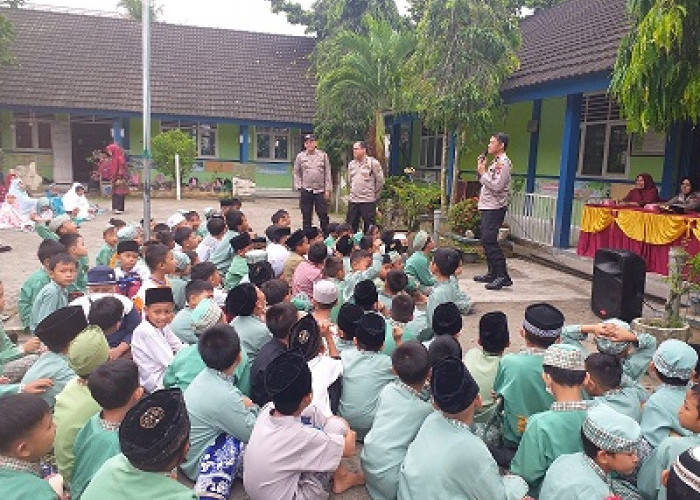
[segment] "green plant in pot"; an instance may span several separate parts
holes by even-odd
[[[468,198],[457,203],[452,206],[448,214],[448,221],[454,234],[463,235],[470,230],[476,237],[480,230],[480,213],[478,209],[478,198]]]
[[[689,324],[680,316],[681,300],[682,296],[692,292],[700,291],[700,254],[690,257],[682,247],[672,247],[669,253],[669,273],[666,281],[669,286],[669,292],[664,307],[664,315],[660,318],[637,318],[632,323],[632,330],[653,334],[659,343],[667,339],[672,338],[687,341],[690,333]]]

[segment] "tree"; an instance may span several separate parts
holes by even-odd
[[[632,28],[621,42],[613,72],[610,89],[619,103],[631,131],[645,131],[651,128],[661,132],[674,123],[689,120],[696,124],[700,115],[700,4],[697,0],[628,0],[628,7],[632,20]]]
[[[500,88],[505,79],[517,68],[516,50],[521,39],[510,1],[504,0],[492,0],[488,2],[477,0],[432,0],[427,5],[417,27],[418,39],[416,50],[408,65],[412,78],[408,91],[411,95],[412,107],[420,112],[429,128],[444,133],[441,178],[442,195],[441,206],[444,214],[447,208],[447,153],[448,137],[453,131],[456,135],[456,150],[458,154],[468,132],[472,138],[480,139],[487,137],[494,119],[502,108]]]
[[[399,110],[402,104],[403,76],[403,67],[415,45],[415,38],[411,32],[395,30],[386,20],[376,19],[368,15],[363,18],[364,35],[350,30],[345,30],[322,42],[317,55],[318,63],[316,67],[318,78],[317,97],[321,110],[337,109],[336,103],[346,102],[348,96],[355,100],[354,109],[359,112],[354,122],[361,122],[363,114],[370,125],[369,135],[370,150],[383,166],[386,162],[384,144],[385,131],[384,120],[384,112]]]
[[[152,157],[157,170],[175,180],[175,155],[179,153],[180,163],[180,175],[181,179],[186,178],[192,170],[197,156],[197,149],[195,141],[190,135],[178,129],[174,129],[166,132],[161,133],[154,137],[152,141]]]
[[[11,22],[4,16],[0,14],[0,64],[11,64],[14,60],[10,47],[14,39],[14,31]],[[0,6],[16,8],[25,3],[24,0],[0,0]]]
[[[125,17],[133,20],[140,21],[142,20],[142,0],[119,0],[117,4],[117,8],[123,11]],[[163,12],[163,7],[152,0],[150,6],[150,17],[152,22],[159,20]]]

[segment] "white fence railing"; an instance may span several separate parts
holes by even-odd
[[[544,245],[553,246],[554,240],[554,229],[556,214],[556,196],[530,193],[512,193],[506,217],[506,222],[510,229],[510,234],[518,238]],[[585,201],[580,199],[574,199],[572,209],[572,218],[569,245],[573,247],[577,246],[580,232],[580,222]]]

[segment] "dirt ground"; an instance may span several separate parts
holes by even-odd
[[[483,272],[485,267],[484,263],[465,266],[459,284],[472,298],[475,304],[475,313],[464,317],[464,327],[460,338],[464,351],[475,346],[479,318],[483,313],[499,310],[507,313],[511,336],[510,351],[516,351],[524,345],[519,333],[525,307],[532,303],[546,301],[555,305],[563,312],[567,323],[586,323],[599,321],[590,309],[590,282],[535,263],[517,259],[509,259],[508,264],[514,283],[512,287],[499,291],[486,291],[482,285],[471,280],[471,276]],[[17,329],[16,303],[21,284],[39,264],[35,254],[41,239],[36,234],[10,231],[0,231],[0,243],[12,245],[12,251],[0,255],[0,278],[4,282],[6,303],[5,313],[12,317],[5,323],[6,331]],[[242,209],[247,216],[254,230],[260,233],[270,224],[270,215],[279,208],[287,209],[292,217],[293,226],[299,227],[301,219],[297,201],[290,199],[269,199],[260,198],[244,201]],[[153,199],[152,204],[152,215],[155,221],[162,222],[178,209],[197,210],[201,213],[206,207],[219,205],[217,200],[188,199],[178,202],[173,199]],[[112,215],[108,213],[97,216],[95,220],[84,223],[80,229],[93,259],[102,243],[102,231]],[[128,222],[138,223],[142,216],[143,202],[141,198],[129,197],[126,203],[127,213],[117,216]],[[370,498],[364,487],[357,487],[341,495],[331,495],[332,499],[365,499]],[[240,483],[230,498],[239,499],[247,498]],[[109,201],[105,199],[92,199],[101,206],[109,208]],[[357,456],[350,460],[350,466],[354,468],[360,467]]]

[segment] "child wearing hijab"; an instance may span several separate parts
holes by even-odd
[[[37,200],[30,197],[23,182],[20,178],[15,177],[11,182],[9,190],[6,196],[13,195],[15,198],[20,215],[24,218],[29,218],[30,215],[35,212]]]
[[[90,205],[85,195],[85,188],[79,183],[74,183],[69,190],[69,191],[64,194],[62,198],[64,209],[68,212],[74,213],[78,223],[94,218],[95,211]]]

